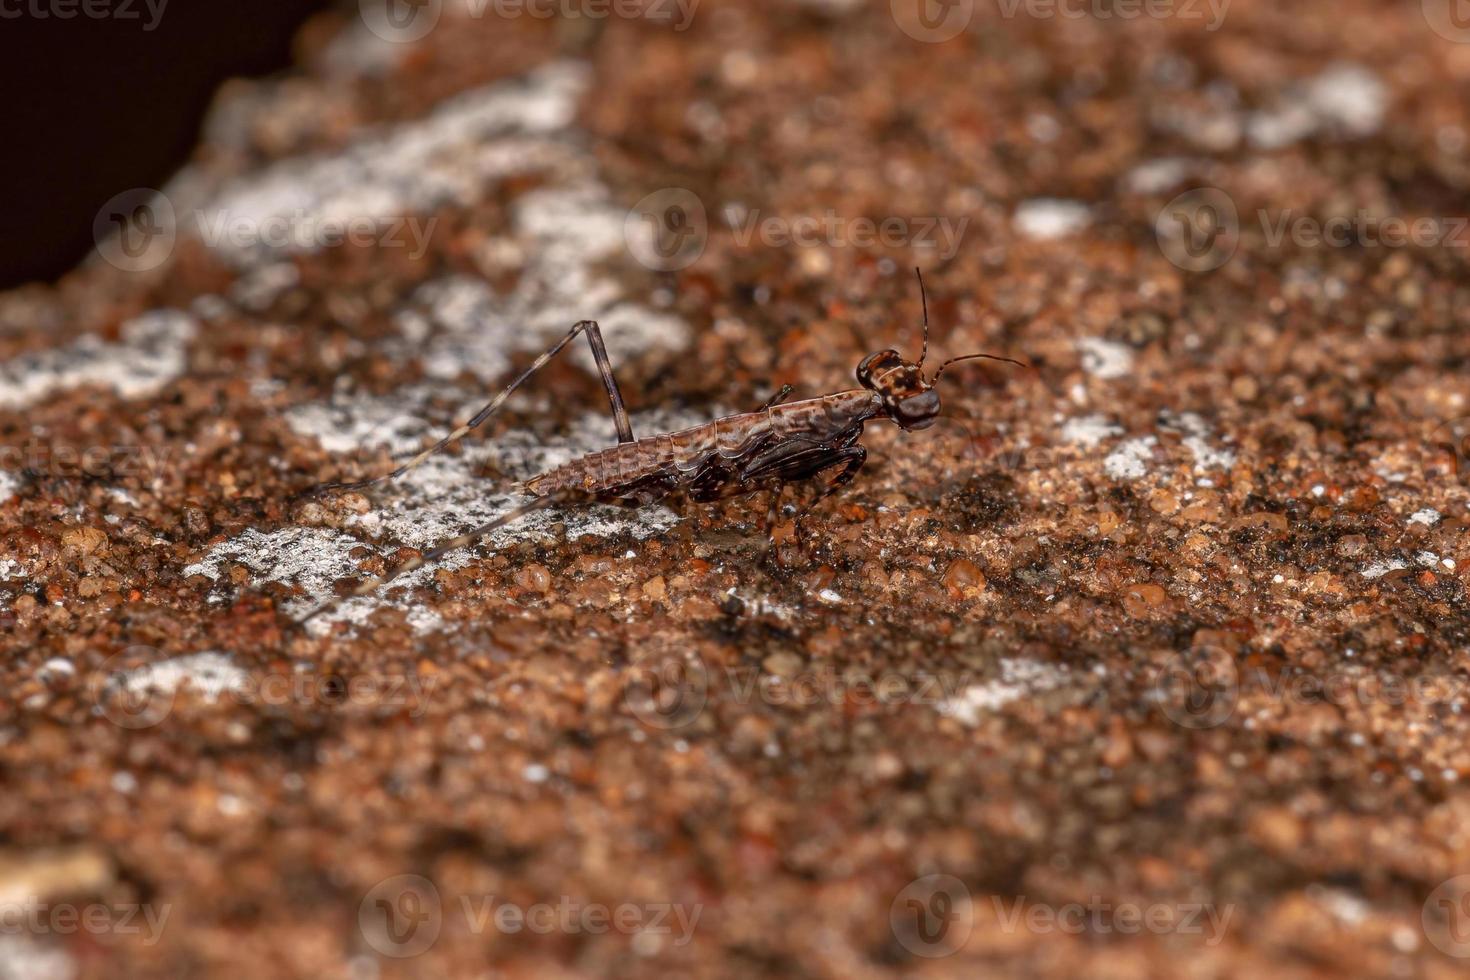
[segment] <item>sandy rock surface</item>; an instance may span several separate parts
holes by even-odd
[[[343,12],[305,29],[297,71],[224,89],[194,158],[123,236],[58,284],[0,294],[0,907],[26,916],[0,932],[0,977],[1462,976],[1470,959],[1470,733],[1466,435],[1470,435],[1467,116],[1470,49],[1430,3],[1194,4],[1131,18],[1005,3],[645,3],[609,17],[542,17],[446,2],[425,34]],[[920,434],[870,426],[866,469],[805,519],[805,548],[785,512],[766,553],[763,497],[697,507],[545,512],[298,630],[292,619],[346,587],[514,506],[513,482],[616,440],[585,350],[550,366],[487,427],[394,486],[302,503],[291,497],[321,481],[374,475],[466,416],[579,318],[600,320],[639,434],[755,407],[786,382],[802,397],[846,387],[867,351],[919,348],[916,264],[928,283],[931,359],[980,350],[1027,358],[1035,372],[972,364],[945,377],[945,422]]]

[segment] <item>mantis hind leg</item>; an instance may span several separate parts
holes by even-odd
[[[629,417],[614,375],[597,321],[585,320],[575,324],[561,340],[544,352],[522,373],[469,420],[431,446],[389,473],[362,481],[324,484],[313,488],[298,496],[310,496],[329,491],[365,489],[402,476],[481,425],[498,411],[516,390],[580,334],[586,335],[602,381],[607,393],[618,434],[619,443],[629,443],[635,440]]]

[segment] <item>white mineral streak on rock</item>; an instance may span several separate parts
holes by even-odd
[[[1065,442],[1091,448],[1114,436],[1121,435],[1124,429],[1101,414],[1091,414],[1067,419],[1061,428],[1061,436]]]
[[[138,398],[153,394],[183,373],[187,363],[187,346],[198,328],[195,319],[176,310],[158,310],[137,317],[122,325],[120,342],[109,343],[92,334],[63,346],[22,355],[0,364],[0,409],[20,409],[36,403],[49,396],[84,386],[105,386],[124,398]]]
[[[487,382],[501,377],[513,352],[545,348],[580,319],[599,320],[615,366],[649,349],[678,350],[687,344],[688,328],[680,319],[627,300],[617,280],[599,268],[623,250],[626,208],[618,206],[600,180],[584,134],[572,124],[591,74],[584,64],[557,61],[524,77],[458,95],[424,118],[367,135],[337,155],[287,159],[233,183],[198,212],[196,224],[205,240],[241,268],[257,270],[236,286],[236,300],[260,309],[293,280],[294,267],[281,261],[292,252],[315,250],[328,230],[367,220],[386,232],[383,247],[418,248],[432,209],[448,204],[471,206],[503,178],[534,173],[545,185],[512,201],[510,229],[494,243],[524,260],[512,293],[498,296],[480,279],[453,275],[423,285],[398,320],[406,338],[395,354],[421,358],[428,376],[450,380],[466,369]],[[569,354],[589,370],[593,369],[584,343]]]
[[[154,693],[174,693],[186,686],[191,688],[207,701],[216,701],[223,695],[244,689],[248,681],[248,673],[236,665],[228,654],[212,651],[204,651],[141,666],[109,678],[108,687],[121,689],[135,695]]]
[[[943,715],[950,717],[968,726],[975,726],[982,717],[1024,697],[1032,696],[1056,689],[1068,680],[1067,669],[1052,664],[1015,658],[1003,658],[999,661],[1000,677],[986,682],[972,685],[959,694],[940,703],[937,710]]]
[[[423,550],[493,519],[529,499],[513,491],[511,484],[586,453],[616,444],[616,433],[609,413],[589,414],[564,434],[540,437],[525,431],[506,433],[490,443],[469,440],[461,454],[436,456],[403,478],[373,491],[373,511],[348,518],[346,531],[303,526],[265,532],[252,529],[217,545],[183,572],[220,580],[224,562],[240,562],[252,571],[251,587],[274,581],[299,586],[307,597],[288,605],[286,613],[297,617],[329,598],[336,579],[367,577],[351,550],[366,545],[387,558],[403,545]],[[298,433],[320,439],[327,448],[380,444],[396,455],[411,452],[440,430],[424,421],[430,388],[407,388],[386,397],[358,397],[300,407],[289,412],[288,421]],[[568,539],[624,533],[640,539],[663,532],[675,523],[675,514],[662,506],[633,511],[603,507],[537,511],[486,538],[481,546],[489,552],[517,540],[552,537],[555,524],[565,524]],[[363,623],[381,608],[404,608],[415,631],[429,632],[443,627],[442,619],[430,610],[412,605],[411,590],[431,584],[436,570],[462,568],[473,562],[476,551],[470,548],[447,556],[441,562],[406,575],[379,594],[345,601],[332,612],[313,620],[310,629],[320,636],[335,622]],[[633,425],[640,431],[676,429],[703,421],[703,416],[662,412],[635,416]],[[489,479],[479,475],[486,467],[501,476]]]
[[[426,118],[370,131],[339,153],[288,159],[233,182],[196,213],[178,216],[185,230],[195,231],[224,257],[242,267],[277,261],[292,251],[310,252],[323,246],[326,230],[368,220],[388,231],[392,222],[418,217],[446,204],[473,205],[499,180],[513,175],[586,165],[584,152],[570,145],[570,127],[590,73],[585,65],[557,61],[519,79],[465,92],[445,102]]]
[[[1211,469],[1230,469],[1236,461],[1236,454],[1232,450],[1211,446],[1211,430],[1207,422],[1198,414],[1190,412],[1180,414],[1166,413],[1165,418],[1166,423],[1181,430],[1185,435],[1181,442],[1195,458],[1194,472],[1199,473]]]
[[[563,336],[580,319],[599,321],[614,367],[650,350],[675,352],[688,344],[688,326],[679,318],[624,299],[619,283],[598,268],[624,248],[623,225],[626,211],[613,206],[600,184],[585,182],[573,186],[543,189],[525,194],[512,205],[512,235],[526,263],[512,293],[497,296],[482,280],[454,276],[427,283],[415,294],[413,307],[398,319],[406,340],[401,354],[420,356],[428,376],[451,380],[467,369],[487,382],[502,378],[513,352],[542,351]],[[596,370],[585,341],[579,339],[567,355],[589,372]],[[426,347],[414,338],[429,336]]]
[[[1151,435],[1128,440],[1122,443],[1104,459],[1104,469],[1107,475],[1116,480],[1136,480],[1141,478],[1148,472],[1148,464],[1152,457],[1152,452],[1158,440]]]

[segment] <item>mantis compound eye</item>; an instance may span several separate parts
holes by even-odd
[[[940,415],[941,403],[938,392],[931,388],[916,394],[894,400],[889,407],[889,414],[904,430],[917,430],[926,428],[934,424]]]

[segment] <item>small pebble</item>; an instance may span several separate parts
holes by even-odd
[[[515,573],[514,582],[521,588],[544,594],[550,590],[552,583],[552,577],[550,571],[543,565],[536,563],[531,563],[524,566]]]
[[[981,569],[973,562],[963,557],[952,562],[941,579],[952,597],[961,598],[970,590],[979,591],[985,588],[987,580]]]
[[[666,582],[663,576],[659,575],[650,579],[643,584],[642,591],[645,598],[651,601],[662,601],[666,595]]]
[[[96,528],[84,526],[71,528],[62,533],[61,540],[63,547],[76,550],[89,555],[105,549],[107,538],[104,532]]]
[[[1124,594],[1123,603],[1125,610],[1131,618],[1140,619],[1149,617],[1159,612],[1168,603],[1168,594],[1162,587],[1149,583],[1141,583],[1129,587]]]

